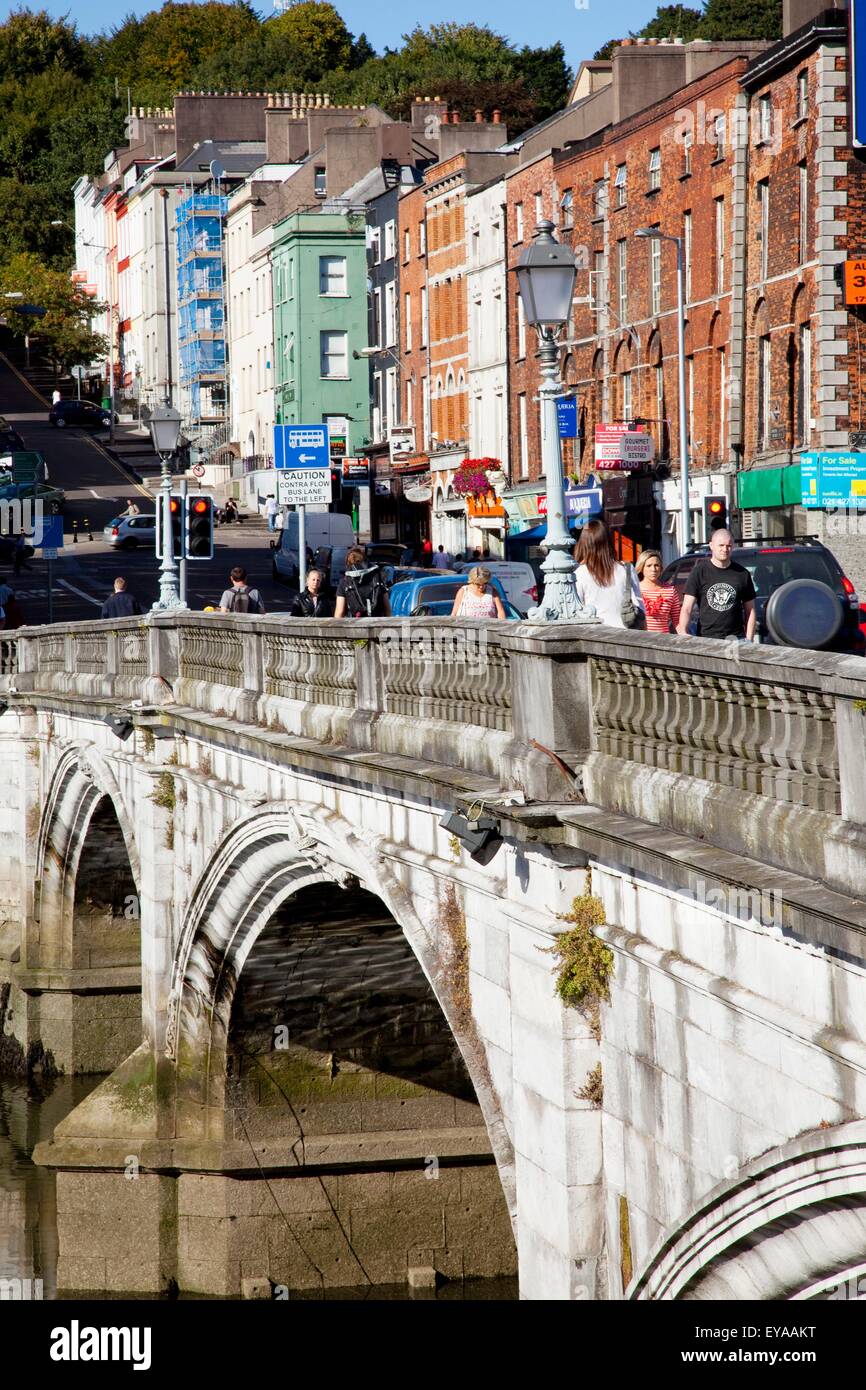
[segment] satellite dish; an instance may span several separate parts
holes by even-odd
[[[225,177],[226,171],[224,167],[218,160],[214,160],[210,164],[209,168],[211,177],[214,181],[219,182]]]

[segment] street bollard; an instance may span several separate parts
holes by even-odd
[[[88,518],[84,518],[84,525],[87,530],[88,534],[88,540],[91,541],[94,539]]]
[[[72,520],[72,543],[77,545],[78,541],[78,525],[76,520]]]

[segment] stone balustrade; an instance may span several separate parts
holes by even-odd
[[[135,701],[164,708],[166,718],[212,723],[223,720],[348,753],[407,760],[428,770],[452,769],[533,801],[562,803],[581,795],[549,753],[573,769],[587,801],[796,872],[808,863],[811,875],[859,895],[866,844],[866,666],[859,658],[616,630],[417,619],[344,622],[184,613],[19,630],[0,639],[0,691],[13,689],[16,697],[132,708]]]

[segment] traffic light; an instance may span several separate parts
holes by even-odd
[[[708,540],[712,531],[727,527],[728,523],[727,506],[727,499],[723,496],[712,495],[704,497],[704,522],[705,536]]]
[[[214,520],[213,499],[210,495],[200,494],[189,494],[185,500],[185,516],[184,520],[186,557],[190,560],[210,560],[214,555]]]
[[[184,557],[183,538],[183,521],[181,507],[181,499],[179,495],[172,494],[169,501],[172,532],[172,548],[173,558],[177,560]],[[160,492],[158,504],[158,513],[160,520],[156,535],[156,558],[163,558],[163,530],[162,526],[163,502],[163,497]]]
[[[342,469],[332,467],[330,471],[331,473],[331,501],[332,505],[342,502]]]
[[[176,560],[184,557],[183,521],[180,496],[172,494],[170,500],[170,507],[173,555]]]

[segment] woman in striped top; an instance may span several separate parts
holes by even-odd
[[[635,568],[640,581],[640,588],[646,612],[646,630],[657,632],[675,632],[680,613],[681,601],[674,585],[661,585],[662,562],[660,552],[646,549],[638,558]]]

